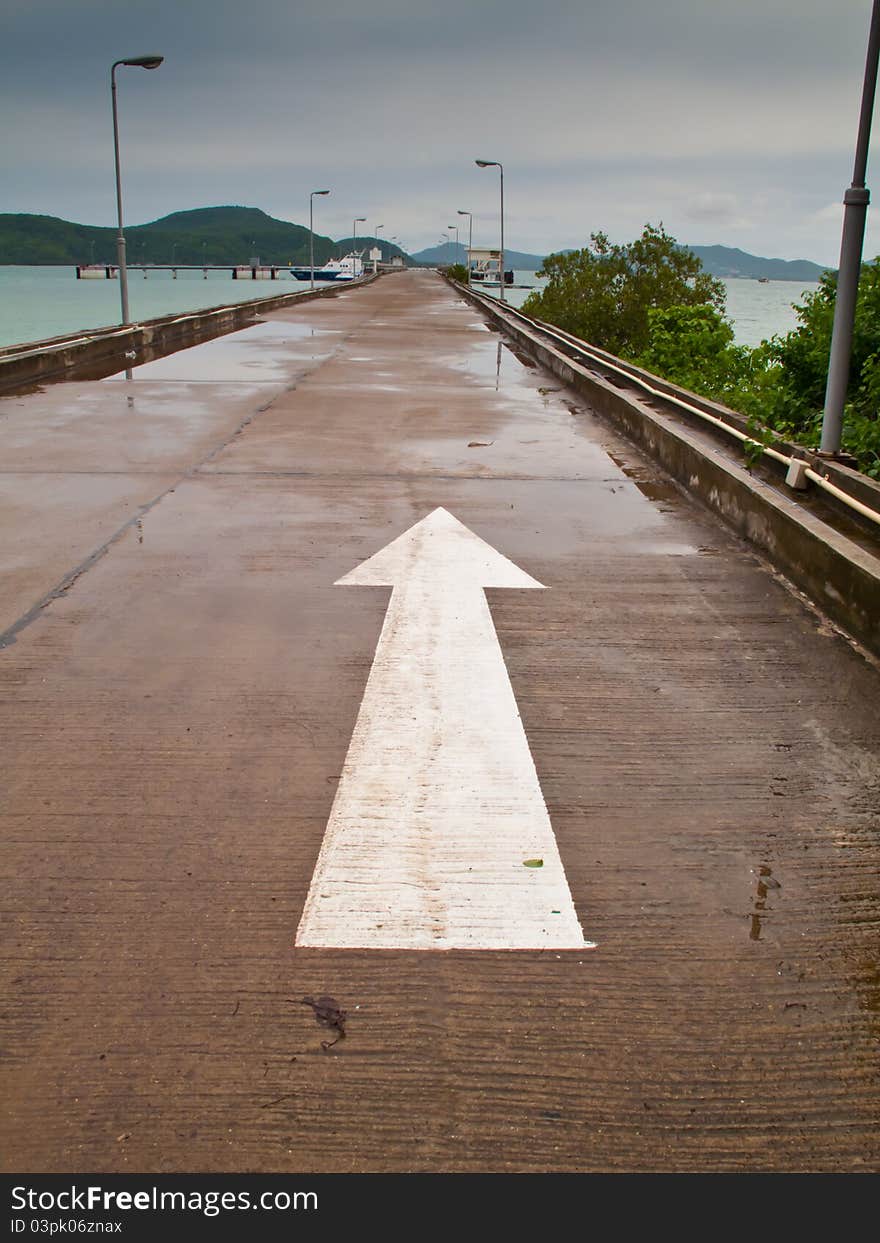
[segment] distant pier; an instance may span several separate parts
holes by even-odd
[[[150,272],[170,271],[176,280],[178,271],[201,271],[206,280],[209,272],[218,272],[231,273],[232,279],[245,280],[277,280],[279,272],[291,272],[294,265],[212,265],[198,264],[174,264],[127,264],[127,272],[142,271],[146,280]],[[76,268],[76,279],[118,279],[119,267],[115,264],[78,264]]]

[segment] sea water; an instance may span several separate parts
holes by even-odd
[[[118,279],[77,280],[74,266],[0,266],[0,346],[23,343],[120,323]],[[169,271],[129,272],[130,314],[135,321],[307,289],[309,285],[295,280],[281,269],[277,280],[232,280],[231,269],[209,271],[206,280],[201,269],[179,270],[176,280]],[[723,281],[727,292],[727,312],[732,321],[737,343],[752,346],[775,334],[783,334],[798,325],[793,305],[817,285],[792,282],[735,279]],[[515,286],[504,291],[510,304],[519,307],[532,290],[545,284],[532,271],[516,271]],[[498,295],[498,288],[484,291]]]
[[[119,279],[77,279],[74,265],[62,266],[0,266],[0,346],[29,342],[90,329],[119,324],[121,317]],[[203,269],[179,271],[176,280],[170,271],[150,270],[128,270],[130,316],[136,322],[162,316],[307,290],[310,283],[298,281],[280,268],[277,280],[232,279],[232,266],[203,275]],[[330,283],[316,281],[321,288]]]

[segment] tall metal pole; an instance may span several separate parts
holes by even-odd
[[[505,264],[504,245],[504,179],[502,163],[497,161],[487,161],[478,159],[474,161],[480,168],[493,167],[498,167],[500,172],[500,224],[501,240],[500,263],[500,297],[502,301],[506,301],[505,294],[504,269]]]
[[[366,218],[355,218],[353,222],[353,276],[356,276],[357,251],[356,250],[357,237],[356,228],[357,223],[366,221]]]
[[[505,292],[505,253],[504,230],[504,179],[503,166],[500,162],[498,165],[500,172],[500,218],[501,246],[500,297],[502,301],[506,301]]]
[[[111,69],[111,88],[117,208],[118,221],[117,250],[121,302],[122,324],[127,326],[130,322],[126,258],[126,246],[123,229],[123,219],[117,99],[116,69],[121,65],[153,69],[157,68],[163,63],[164,57],[157,55],[148,55],[139,57],[123,58],[113,63]],[[125,370],[126,380],[132,380],[132,369],[128,366]]]
[[[867,211],[870,195],[865,186],[869,143],[880,52],[880,0],[874,0],[868,45],[852,185],[844,193],[845,206],[839,268],[820,450],[824,454],[832,456],[840,452],[843,415],[850,370],[853,333]]]
[[[462,215],[467,215],[469,219],[469,235],[468,250],[467,273],[467,283],[470,288],[471,284],[471,268],[470,253],[473,249],[472,244],[472,213],[458,208],[457,214]]]
[[[126,259],[126,245],[123,229],[123,217],[118,120],[116,72],[117,67],[125,62],[121,60],[113,63],[111,70],[111,87],[116,187],[118,224],[117,243],[117,259],[119,270],[119,282],[121,302],[122,325],[130,324]],[[126,370],[126,377],[131,379],[131,368]]]
[[[329,190],[322,190],[310,192],[310,289],[314,291],[314,240],[313,217],[313,200],[316,195],[323,196],[331,194]]]

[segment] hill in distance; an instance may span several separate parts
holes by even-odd
[[[764,278],[775,280],[814,282],[818,281],[827,268],[804,259],[790,260],[757,257],[741,250],[720,245],[706,246],[688,246],[690,250],[700,258],[704,269],[711,275],[724,278],[744,277],[753,279]]]
[[[128,263],[133,264],[245,264],[255,255],[265,264],[309,263],[309,232],[306,227],[275,219],[258,209],[238,206],[220,206],[173,213],[149,224],[125,226]],[[38,265],[43,264],[116,263],[116,228],[83,225],[48,216],[25,214],[0,214],[0,264]],[[314,240],[315,261],[320,264],[346,251],[346,238],[340,242],[316,233]],[[384,257],[403,253],[397,246],[383,240],[379,242]],[[372,238],[358,238],[359,250],[376,243]]]
[[[467,248],[463,243],[455,244],[442,243],[413,254],[411,257],[414,262],[428,266],[441,266],[451,263],[467,264]],[[505,267],[528,271],[538,270],[545,256],[505,249]]]
[[[714,245],[686,247],[700,258],[705,271],[714,276],[725,278],[741,277],[754,279],[763,278],[801,282],[817,282],[826,268],[807,260],[787,260],[757,257],[737,248]],[[414,261],[431,266],[444,265],[450,262],[466,263],[466,246],[441,244],[418,252],[412,256]],[[505,250],[505,267],[527,271],[537,270],[542,264],[544,256],[511,250]],[[570,248],[556,253],[572,253]]]
[[[309,260],[309,233],[306,227],[275,219],[256,207],[220,206],[176,212],[148,224],[125,226],[129,264],[245,264],[255,255],[265,264],[306,264]],[[116,261],[115,229],[74,223],[53,217],[29,214],[0,214],[0,264],[38,265],[43,264],[112,263]],[[706,271],[715,276],[811,282],[818,280],[825,268],[810,261],[761,258],[736,248],[715,245],[689,247],[701,260]],[[462,243],[429,247],[411,256],[412,262],[430,266],[466,261],[466,247]],[[351,250],[353,238],[333,239],[315,233],[314,246],[316,264]],[[531,272],[540,268],[544,256],[508,249],[505,254],[507,267]],[[365,236],[356,238],[359,251],[379,245],[385,258],[405,253],[394,243]]]

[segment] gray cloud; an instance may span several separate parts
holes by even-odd
[[[729,243],[764,253],[836,261],[840,220],[833,206],[849,181],[871,0],[849,0],[835,7],[821,0],[664,0],[548,0],[542,5],[516,0],[427,3],[423,0],[175,0],[10,1],[0,56],[7,210],[38,211],[106,225],[114,219],[108,68],[117,57],[156,50],[168,58],[155,74],[131,68],[119,72],[127,219],[135,223],[181,208],[238,201],[302,222],[311,188],[326,182],[334,193],[321,204],[321,231],[347,234],[353,215],[366,215],[414,249],[434,242],[459,207],[475,212],[475,237],[490,242],[497,232],[497,172],[476,170],[474,156],[504,160],[510,244],[537,252],[582,243],[595,227],[621,239],[660,218],[684,241]],[[871,221],[869,247],[880,240]]]

